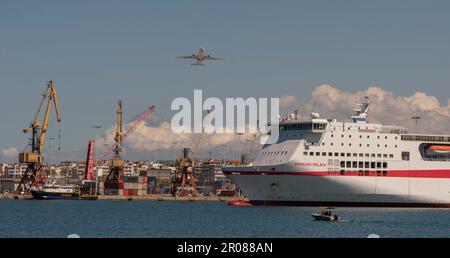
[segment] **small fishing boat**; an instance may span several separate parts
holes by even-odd
[[[320,214],[316,213],[313,213],[312,216],[313,216],[315,220],[320,221],[337,221],[341,218],[335,214],[333,214],[331,213],[331,209],[324,209]]]
[[[76,185],[69,185],[47,184],[43,184],[45,185],[35,186],[31,188],[31,193],[34,199],[44,199],[48,200],[55,199],[80,199],[81,192],[80,191],[77,187]]]
[[[53,183],[51,184],[44,184],[39,186],[35,186],[31,188],[31,192],[33,199],[46,200],[64,199],[69,200],[97,200],[99,196],[90,194],[82,194],[80,187],[81,186],[68,184],[69,185],[61,185]]]

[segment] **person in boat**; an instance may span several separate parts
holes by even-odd
[[[331,216],[331,211],[328,211],[326,210],[322,212],[322,215],[327,216]]]

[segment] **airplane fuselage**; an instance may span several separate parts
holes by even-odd
[[[205,47],[204,49],[203,47],[199,49],[199,52],[197,56],[196,57],[197,63],[201,63],[205,58]]]
[[[204,65],[201,63],[205,60],[222,60],[222,58],[210,56],[205,54],[205,48],[203,47],[201,47],[198,52],[198,54],[193,54],[190,56],[186,56],[176,57],[179,58],[188,59],[192,59],[196,61],[194,64],[190,64],[193,65]]]

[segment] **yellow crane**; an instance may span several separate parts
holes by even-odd
[[[19,154],[19,162],[28,164],[27,169],[24,173],[17,189],[18,192],[27,193],[31,187],[42,182],[46,177],[42,169],[44,145],[47,131],[51,106],[54,105],[58,122],[61,122],[61,117],[58,104],[58,100],[55,85],[51,79],[47,84],[47,86],[43,94],[34,119],[27,128],[23,129],[23,133],[31,133],[31,151],[26,151]],[[42,122],[39,119],[42,108],[47,99],[47,105],[45,111],[44,118]]]
[[[118,103],[117,116],[117,120],[116,133],[114,139],[115,143],[113,151],[114,153],[110,163],[110,171],[104,182],[105,186],[105,189],[119,189],[119,182],[123,177],[123,169],[125,164],[123,159],[122,159],[120,154],[122,150],[122,136],[123,138],[122,131],[122,112],[123,114],[122,105],[122,101],[119,100]]]
[[[111,167],[115,168],[116,167],[122,167],[124,166],[124,162],[121,157],[120,153],[122,150],[122,131],[123,133],[122,124],[122,116],[123,112],[122,107],[122,101],[119,100],[118,103],[117,116],[117,120],[116,133],[114,139],[115,143],[115,147],[113,151],[114,153],[113,157],[111,161]]]

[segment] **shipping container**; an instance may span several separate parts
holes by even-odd
[[[105,182],[104,185],[105,189],[119,189],[119,183],[116,181],[107,181],[109,182]]]
[[[138,190],[136,189],[130,189],[129,191],[129,195],[132,196],[137,196],[138,194]]]
[[[147,177],[145,176],[140,176],[139,179],[139,183],[143,183],[147,182]]]
[[[137,176],[125,176],[124,178],[124,182],[127,183],[138,183],[139,179],[139,177]]]
[[[138,193],[139,196],[142,196],[147,195],[147,191],[145,190],[139,190]]]
[[[154,187],[148,187],[147,189],[147,193],[150,194],[155,194],[156,192],[156,188]]]
[[[117,189],[105,189],[104,192],[105,195],[119,195],[120,193],[121,192]]]

